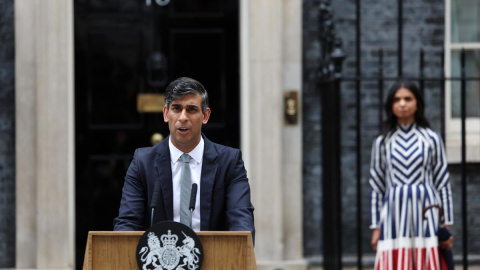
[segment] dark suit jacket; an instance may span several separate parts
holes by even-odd
[[[253,213],[254,209],[250,199],[250,189],[240,150],[213,143],[202,134],[204,141],[204,151],[201,175],[200,194],[200,230],[205,231],[251,231],[254,238],[254,218]],[[154,212],[154,223],[161,221],[173,220],[173,194],[171,164],[169,145],[169,136],[167,138],[153,147],[141,148],[136,150],[126,175],[118,217],[114,221],[114,231],[131,231],[146,230],[150,225],[150,203],[152,198],[155,181],[160,181],[159,205]]]

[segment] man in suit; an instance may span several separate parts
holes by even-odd
[[[208,103],[208,94],[202,84],[191,78],[182,77],[170,83],[165,92],[165,106],[163,110],[164,121],[168,123],[170,134],[166,139],[152,147],[141,148],[136,150],[131,163],[126,174],[118,217],[114,221],[114,231],[134,231],[147,229],[151,223],[150,205],[157,181],[159,186],[158,205],[154,212],[153,223],[169,220],[180,221],[182,209],[180,204],[182,168],[184,162],[189,164],[189,177],[192,183],[198,183],[197,199],[195,209],[191,216],[192,229],[196,231],[251,231],[254,238],[254,208],[250,200],[250,189],[240,150],[214,143],[207,139],[201,132],[202,125],[208,122],[211,112]],[[184,154],[188,154],[190,160],[186,161],[181,159]]]

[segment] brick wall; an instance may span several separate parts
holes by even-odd
[[[303,156],[303,198],[304,209],[304,253],[307,257],[320,255],[322,251],[322,232],[321,228],[322,214],[322,196],[321,183],[322,169],[321,165],[322,161],[320,149],[321,142],[321,121],[320,92],[316,89],[315,80],[319,68],[318,64],[320,57],[320,46],[319,41],[316,37],[318,36],[318,13],[312,0],[304,0],[303,3],[303,72],[303,84],[302,88],[303,94]]]
[[[0,0],[0,268],[9,267],[14,267],[15,263],[15,127],[14,80],[14,31],[13,0]]]
[[[321,157],[321,126],[319,89],[314,85],[320,59],[318,33],[318,11],[315,0],[303,0],[303,102],[304,128],[303,132],[304,178],[304,255],[314,261],[322,254],[322,199],[321,180],[322,176]],[[346,261],[356,255],[356,194],[356,122],[355,85],[350,79],[356,75],[356,0],[338,0],[331,1],[334,12],[336,34],[343,40],[343,49],[347,55],[343,67],[344,80],[341,85],[342,121],[341,125],[342,167],[342,197],[343,208],[342,219],[343,250]],[[419,77],[420,48],[425,50],[425,77],[440,77],[442,70],[441,59],[444,36],[444,0],[403,0],[403,76]],[[398,22],[398,0],[363,0],[361,10],[361,62],[362,76],[378,76],[378,52],[381,47],[384,53],[384,76],[398,76]],[[361,175],[362,187],[362,238],[364,254],[374,256],[370,246],[369,213],[369,189],[368,182],[371,144],[378,132],[379,95],[377,81],[363,81],[361,85],[361,147],[362,171]],[[425,83],[426,114],[435,130],[440,131],[441,112],[439,108],[441,100],[440,83],[434,81]],[[472,166],[468,186],[471,200],[468,217],[469,225],[469,236],[477,236],[480,232],[478,202],[474,205],[472,195],[480,193],[480,185],[474,176],[480,166]],[[456,238],[455,254],[461,254],[461,214],[460,210],[461,192],[459,170],[452,166],[452,185],[454,192],[456,226],[453,227]],[[469,253],[478,253],[480,244],[479,237],[469,237]],[[382,85],[384,97],[393,81],[387,81]]]
[[[468,226],[467,231],[468,235],[467,244],[469,258],[473,263],[478,264],[480,263],[480,198],[480,164],[469,164],[467,167],[467,175],[466,179],[467,187],[466,197],[467,201],[467,210],[466,217]],[[462,255],[462,244],[463,240],[462,233],[462,213],[461,209],[462,199],[461,192],[462,188],[461,175],[461,169],[460,165],[456,164],[454,165],[450,165],[449,168],[451,175],[451,181],[454,205],[454,225],[451,227],[455,238],[454,248],[453,252],[457,259]]]

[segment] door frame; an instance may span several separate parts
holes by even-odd
[[[16,268],[59,268],[72,269],[75,264],[74,176],[75,160],[74,100],[73,15],[73,1],[53,0],[15,0],[15,41],[16,160]],[[258,236],[265,232],[264,239],[257,238],[256,253],[259,264],[266,261],[277,264],[289,260],[302,265],[302,210],[301,121],[296,127],[283,126],[283,89],[297,89],[301,98],[301,19],[302,5],[300,0],[274,1],[240,0],[240,117],[241,147],[252,187],[252,200],[256,208],[257,228]],[[261,106],[261,102],[267,98],[273,102],[272,106]],[[268,207],[272,202],[280,207],[273,211]],[[267,197],[260,195],[267,189],[279,192],[269,192]],[[273,130],[276,136],[261,136]],[[271,248],[271,242],[284,244]],[[283,205],[282,201],[291,201],[290,205]],[[274,173],[269,179],[264,179],[269,173]],[[286,20],[291,14],[295,20]],[[302,119],[300,106],[298,118]],[[262,215],[258,213],[271,213],[272,215]]]

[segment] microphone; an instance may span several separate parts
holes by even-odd
[[[195,209],[196,199],[198,186],[195,182],[193,185],[192,183],[191,195],[190,200],[189,209],[192,213]]]
[[[154,210],[158,205],[158,199],[160,191],[160,181],[156,181],[155,184],[153,193],[152,198],[150,205],[151,211],[151,222],[150,227],[154,226],[153,225]]]

